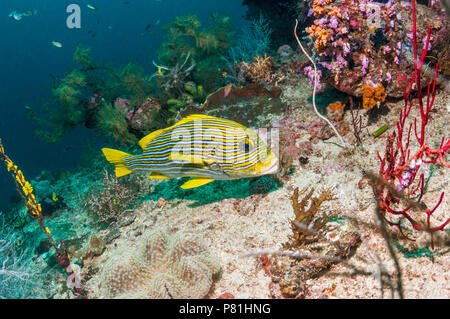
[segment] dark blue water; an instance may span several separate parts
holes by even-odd
[[[216,11],[230,16],[237,31],[243,25],[246,8],[241,5],[242,0],[215,1],[211,0],[100,0],[85,1],[79,0],[16,0],[0,2],[0,28],[1,32],[0,57],[1,64],[0,75],[0,136],[8,154],[22,170],[29,181],[42,170],[58,170],[73,169],[82,163],[83,142],[90,141],[95,144],[94,135],[86,129],[79,127],[57,144],[46,144],[36,138],[34,132],[36,127],[25,114],[25,106],[29,106],[36,110],[51,97],[52,76],[59,76],[75,67],[72,58],[78,43],[91,47],[94,60],[100,60],[119,66],[132,61],[143,67],[148,74],[155,72],[152,63],[163,37],[161,26],[174,20],[176,16],[193,13],[204,23],[209,23],[211,12]],[[15,193],[14,183],[1,162],[0,171],[0,211],[5,210],[9,204],[10,197]],[[81,29],[68,29],[66,25],[67,16],[66,7],[73,3],[81,6]],[[39,11],[36,15],[17,21],[7,16],[12,10],[22,12],[29,9]],[[50,44],[51,40],[63,43],[63,48],[58,48]],[[148,24],[152,24],[149,34],[141,35]],[[87,3],[96,6],[99,10],[89,10]],[[92,38],[92,32],[96,32],[96,37]]]

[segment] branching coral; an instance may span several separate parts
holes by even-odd
[[[47,128],[37,130],[37,135],[47,142],[56,142],[60,140],[76,126],[84,123],[88,129],[100,129],[104,135],[112,137],[116,142],[123,145],[133,143],[136,138],[133,134],[141,136],[145,130],[151,129],[150,125],[160,110],[157,103],[153,103],[155,107],[149,107],[147,100],[152,89],[151,84],[146,78],[144,70],[133,63],[128,63],[118,71],[113,68],[93,63],[90,54],[90,49],[77,46],[73,59],[80,67],[71,71],[58,83],[53,91],[55,106],[44,108],[45,116],[34,114],[32,110],[27,113],[39,126]],[[126,96],[130,109],[124,112],[109,105],[118,97]],[[142,126],[148,124],[148,128]]]
[[[35,267],[34,262],[26,258],[26,251],[20,252],[15,248],[16,236],[12,231],[8,231],[7,226],[4,221],[4,216],[0,211],[0,299],[31,298],[37,293],[36,289],[41,288],[38,280],[41,275]]]
[[[313,235],[318,231],[323,228],[328,221],[336,215],[332,213],[328,214],[324,214],[321,216],[317,216],[319,213],[321,204],[327,201],[335,200],[335,198],[330,189],[325,189],[320,193],[319,197],[312,197],[314,193],[314,187],[299,201],[299,196],[305,194],[308,188],[304,188],[300,193],[297,187],[291,197],[294,213],[296,217],[295,220],[291,221],[295,245],[302,245],[306,243],[305,240]]]
[[[45,119],[41,117],[33,116],[33,118],[38,124],[47,126],[50,130],[39,130],[36,132],[39,137],[48,142],[56,142],[66,135],[70,129],[84,120],[83,107],[81,106],[82,100],[82,90],[86,85],[86,79],[84,74],[77,70],[73,70],[64,77],[61,82],[53,91],[53,95],[60,107],[56,110],[47,109],[46,112],[48,119]]]
[[[176,299],[183,298],[202,298],[206,296],[211,288],[214,279],[220,270],[219,260],[210,252],[202,239],[198,236],[188,232],[179,232],[171,236],[162,229],[156,228],[143,234],[135,250],[127,246],[117,250],[109,259],[104,266],[101,277],[102,287],[106,298],[172,298]]]
[[[133,144],[136,140],[136,136],[129,132],[128,128],[128,124],[126,120],[126,114],[120,109],[115,108],[110,104],[104,104],[99,111],[98,115],[99,125],[99,129],[105,133],[103,134],[110,136],[117,143],[121,145]]]
[[[224,58],[227,63],[227,69],[231,70],[236,62],[251,62],[255,56],[262,56],[270,51],[270,38],[272,31],[269,22],[261,12],[259,18],[252,20],[248,25],[243,28],[237,41],[236,45],[230,48],[228,54]]]
[[[28,215],[33,219],[37,221],[40,227],[44,232],[56,252],[56,262],[64,271],[69,279],[68,283],[73,284],[71,287],[74,295],[82,298],[86,298],[83,286],[78,276],[73,269],[70,261],[70,257],[62,240],[58,246],[52,237],[50,229],[44,225],[43,213],[41,204],[37,201],[33,191],[34,190],[30,183],[26,180],[22,172],[7,155],[0,139],[0,150],[1,160],[6,164],[8,172],[10,171],[17,187],[17,191],[22,198],[26,206]]]
[[[110,224],[119,220],[124,210],[131,207],[136,204],[136,195],[135,190],[118,181],[115,177],[110,175],[107,171],[104,171],[103,176],[102,190],[91,191],[86,199],[83,200],[84,206],[87,212],[88,212],[95,216],[99,223],[106,224]]]
[[[214,22],[208,27],[202,27],[200,22],[194,15],[189,15],[178,17],[170,24],[166,28],[167,40],[163,43],[158,55],[158,60],[169,68],[178,65],[182,65],[184,60],[187,54],[197,62],[197,67],[193,69],[191,77],[195,81],[197,85],[202,85],[207,92],[214,90],[217,86],[222,84],[222,80],[219,73],[216,71],[220,57],[224,55],[231,44],[230,40],[233,34],[231,26],[231,21],[229,17],[213,13],[211,16]]]
[[[188,63],[191,57],[190,53],[186,53],[183,63],[177,63],[173,67],[158,65],[154,60],[153,63],[157,70],[150,78],[155,78],[158,86],[165,91],[168,92],[169,96],[173,98],[178,98],[182,97],[185,91],[185,87],[188,77],[196,66],[196,62],[191,59],[190,65]]]
[[[244,73],[252,82],[256,83],[260,83],[277,85],[285,80],[286,80],[286,75],[282,74],[275,73],[272,69],[273,57],[269,56],[265,53],[263,57],[256,55],[251,63],[244,62],[240,63]]]
[[[396,127],[397,131],[388,135],[384,156],[377,154],[380,161],[379,175],[381,179],[372,179],[372,185],[374,193],[379,203],[380,212],[385,218],[388,224],[397,227],[402,234],[404,234],[401,222],[405,218],[415,230],[433,233],[437,231],[443,231],[445,226],[450,222],[450,217],[439,225],[432,227],[431,222],[432,215],[442,203],[444,193],[442,193],[433,208],[429,209],[425,204],[421,202],[424,194],[425,174],[421,172],[426,164],[435,164],[450,168],[445,158],[450,149],[450,140],[445,141],[445,136],[443,136],[439,147],[434,149],[427,144],[428,137],[426,134],[434,101],[435,94],[436,78],[438,70],[438,64],[435,68],[435,78],[433,83],[429,82],[427,86],[427,96],[425,105],[422,97],[421,84],[421,67],[424,62],[431,35],[431,27],[429,27],[425,47],[422,51],[419,59],[415,59],[414,66],[414,73],[409,84],[404,91],[404,106],[400,112]],[[412,127],[412,123],[407,127],[406,122],[415,101],[410,97],[413,85],[417,88],[420,113],[420,123],[414,118],[414,134],[419,148],[415,151],[411,150],[410,138]],[[412,0],[413,12],[413,33],[414,57],[418,55],[417,46],[415,2]],[[414,210],[421,212],[423,216],[415,217]],[[406,204],[402,205],[401,200],[406,198]],[[431,242],[433,246],[433,236]]]

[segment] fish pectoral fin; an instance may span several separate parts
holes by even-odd
[[[156,173],[152,173],[149,175],[149,179],[169,179],[169,177],[161,174]]]
[[[200,178],[195,178],[186,182],[182,185],[181,186],[182,189],[189,189],[198,187],[214,181],[214,179]]]
[[[186,155],[174,152],[175,153],[170,154],[169,156],[169,160],[172,161],[183,161],[188,163],[199,164],[204,164],[205,162],[201,157],[190,155]]]

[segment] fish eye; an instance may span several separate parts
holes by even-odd
[[[242,141],[241,142],[239,146],[240,150],[245,152],[246,153],[250,151],[252,147],[252,143],[251,142],[248,138],[244,138],[246,139]]]

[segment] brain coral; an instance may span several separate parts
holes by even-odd
[[[178,232],[171,236],[161,229],[153,229],[143,234],[142,238],[136,249],[129,247],[122,247],[113,254],[105,264],[101,276],[102,289],[106,298],[204,298],[212,287],[213,279],[220,271],[220,261],[208,251],[204,242],[197,236],[189,232]]]

